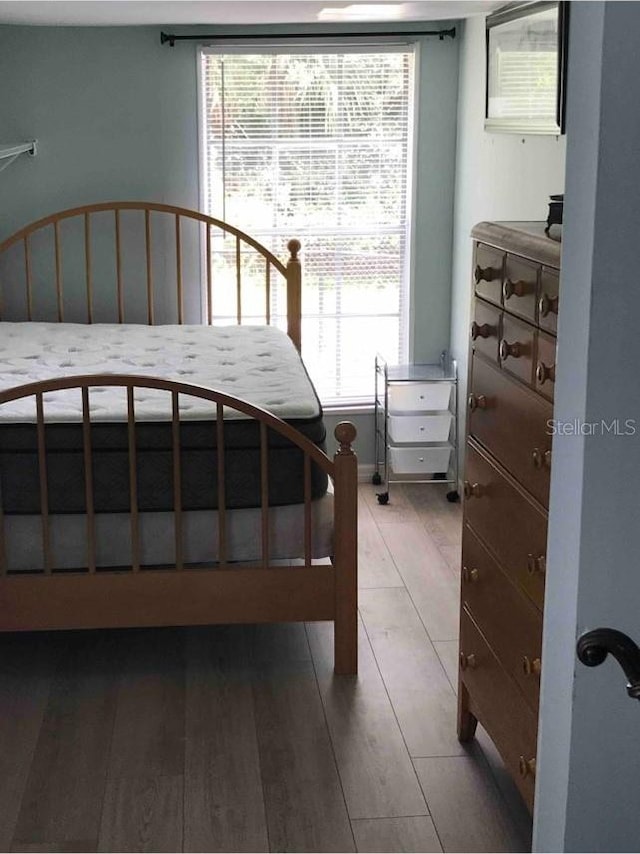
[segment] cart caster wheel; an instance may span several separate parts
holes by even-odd
[[[372,479],[371,481],[373,485],[379,485],[383,482],[382,481],[381,475],[377,472],[373,474]]]
[[[377,494],[377,499],[379,504],[382,505],[387,505],[389,501],[389,493],[387,492],[383,492],[385,493],[381,493]]]
[[[446,496],[447,500],[451,503],[455,503],[459,501],[459,494],[457,490],[453,490],[453,491],[448,492]]]

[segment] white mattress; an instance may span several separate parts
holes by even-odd
[[[293,343],[283,331],[269,326],[229,326],[217,327],[181,325],[152,326],[133,324],[12,323],[3,321],[0,325],[0,390],[36,381],[80,374],[135,374],[172,380],[213,388],[263,407],[282,418],[307,419],[320,415],[317,397]],[[91,417],[96,420],[117,421],[126,419],[126,397],[123,388],[104,387],[90,392]],[[82,417],[80,391],[67,390],[44,395],[46,421],[79,421]],[[170,418],[171,402],[169,393],[149,389],[136,392],[136,420],[165,420]],[[35,421],[35,406],[32,398],[0,405],[0,421]],[[179,399],[182,419],[211,418],[214,404],[183,396]],[[232,412],[224,412],[227,417],[243,417]]]

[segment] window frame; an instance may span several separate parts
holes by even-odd
[[[399,336],[403,344],[400,361],[405,362],[412,360],[414,349],[415,258],[417,191],[415,180],[418,163],[419,114],[418,110],[421,52],[421,43],[417,38],[373,37],[357,42],[341,37],[296,42],[290,41],[266,40],[257,44],[253,41],[241,39],[217,43],[210,41],[199,43],[195,50],[197,97],[198,171],[198,189],[200,209],[205,212],[207,200],[207,183],[205,173],[206,140],[205,89],[202,54],[325,53],[360,53],[410,51],[413,55],[413,65],[409,80],[406,201],[404,279],[404,291],[399,314]],[[324,411],[336,413],[358,410],[362,411],[373,407],[374,400],[373,393],[365,395],[322,400]],[[204,318],[206,292],[202,287],[202,317]],[[205,248],[201,239],[202,270],[205,265]],[[304,281],[304,241],[302,251],[303,285]],[[242,223],[232,223],[242,228]],[[373,377],[374,367],[372,362],[371,371]]]

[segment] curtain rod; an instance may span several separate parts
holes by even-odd
[[[333,32],[295,33],[263,33],[243,35],[239,34],[222,34],[180,35],[161,32],[160,37],[161,44],[168,43],[170,47],[175,46],[175,41],[192,40],[206,41],[211,40],[245,40],[267,39],[277,41],[283,39],[289,39],[348,38],[395,37],[400,36],[404,37],[417,36],[438,36],[441,41],[446,37],[455,38],[457,28],[453,27],[449,29],[437,30],[384,31],[366,32],[345,32],[337,33]]]

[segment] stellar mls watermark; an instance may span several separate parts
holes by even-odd
[[[602,436],[625,437],[636,435],[637,429],[636,419],[624,419],[616,418],[608,420],[604,419],[593,421],[585,421],[577,418],[569,421],[564,421],[557,419],[548,419],[546,425],[548,434],[554,436],[558,435],[567,436]]]

